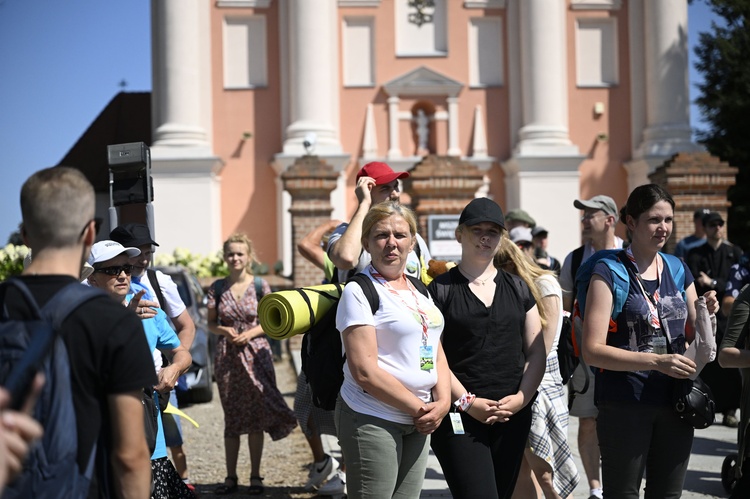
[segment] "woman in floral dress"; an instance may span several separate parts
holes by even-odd
[[[217,488],[216,493],[220,495],[235,493],[238,487],[237,464],[241,435],[248,434],[251,465],[250,495],[258,495],[264,492],[260,470],[264,437],[263,432],[267,432],[274,441],[288,436],[296,425],[295,416],[284,400],[277,387],[270,345],[259,323],[257,313],[259,298],[272,291],[266,281],[253,276],[250,269],[254,258],[251,241],[244,234],[234,234],[224,244],[224,259],[229,268],[229,276],[214,283],[208,292],[208,320],[211,331],[219,336],[215,360],[215,375],[224,412],[225,426],[224,434],[227,475],[225,483]]]

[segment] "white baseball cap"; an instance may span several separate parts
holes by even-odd
[[[94,244],[91,249],[87,262],[92,266],[97,263],[107,261],[123,253],[127,253],[128,258],[138,256],[141,252],[138,248],[130,247],[125,247],[118,242],[110,240],[103,240]]]
[[[513,243],[525,242],[532,242],[533,238],[531,229],[526,227],[514,227],[509,233],[509,237]]]

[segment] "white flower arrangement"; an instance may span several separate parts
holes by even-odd
[[[18,275],[22,272],[24,259],[30,250],[26,245],[17,245],[9,244],[0,250],[0,280],[4,280],[11,276]]]

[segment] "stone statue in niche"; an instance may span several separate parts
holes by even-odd
[[[429,130],[430,118],[425,113],[423,109],[419,109],[417,112],[415,117],[413,118],[416,124],[417,146],[417,150],[416,152],[417,156],[425,156],[430,154],[429,147]]]

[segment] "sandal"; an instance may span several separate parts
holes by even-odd
[[[259,495],[264,493],[264,487],[262,482],[264,478],[259,476],[251,476],[251,484],[247,492],[251,495]],[[252,483],[254,481],[260,482],[260,485]]]
[[[215,495],[226,495],[235,493],[238,489],[238,476],[227,476],[225,479],[225,483],[219,486],[215,490]]]

